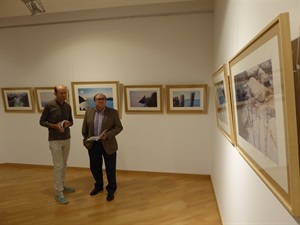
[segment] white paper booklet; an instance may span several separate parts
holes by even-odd
[[[104,132],[100,132],[102,133],[98,136],[93,136],[87,139],[87,141],[96,141],[100,140],[102,136],[106,133],[107,130],[102,131]]]
[[[61,129],[65,129],[66,128],[66,124],[67,120],[63,120],[59,125]]]

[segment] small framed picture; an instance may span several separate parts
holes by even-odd
[[[162,85],[125,85],[124,87],[125,105],[125,112],[128,113],[162,113],[163,111],[162,98]]]
[[[197,85],[166,85],[167,93],[167,112],[170,113],[195,113],[206,114],[207,112],[207,84],[199,84]]]
[[[56,98],[55,94],[54,93],[54,87],[35,87],[34,89],[36,98],[37,108],[38,112],[42,112],[44,109],[45,104],[50,101]],[[67,93],[66,102],[70,103],[69,102],[69,92],[67,89]]]
[[[215,106],[217,122],[218,127],[220,130],[229,141],[233,144],[235,144],[234,139],[234,130],[232,114],[231,105],[230,88],[228,75],[226,67],[226,64],[224,64],[212,75],[213,81],[213,89],[215,101]]]
[[[47,102],[53,100],[55,98],[54,91],[54,87],[35,87],[34,90],[35,90],[36,98],[37,108],[38,112],[42,112],[46,103]]]
[[[33,92],[32,88],[22,87],[20,88],[1,88],[4,106],[5,112],[34,112]]]

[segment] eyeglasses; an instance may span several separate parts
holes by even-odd
[[[99,100],[103,101],[107,99],[103,98],[96,98],[95,100],[101,101]]]

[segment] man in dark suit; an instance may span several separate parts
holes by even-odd
[[[93,176],[95,180],[95,184],[94,188],[90,193],[91,197],[95,195],[102,191],[104,183],[103,180],[102,167],[103,165],[102,160],[102,156],[105,163],[106,174],[108,183],[106,187],[107,192],[108,192],[106,200],[110,201],[114,199],[114,194],[117,188],[116,175],[116,152],[118,148],[116,137],[123,129],[123,127],[119,117],[118,111],[114,109],[110,108],[106,106],[106,96],[102,93],[98,93],[94,97],[95,108],[88,108],[85,114],[82,126],[83,144],[88,150],[89,157],[90,161],[90,169]],[[88,137],[89,138],[93,136],[102,137],[98,140],[94,141],[88,141]]]

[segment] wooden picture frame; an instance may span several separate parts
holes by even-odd
[[[56,97],[54,93],[54,87],[35,87],[34,89],[36,98],[37,110],[39,112],[43,112],[46,101],[47,102],[52,100]]]
[[[124,85],[125,110],[126,113],[162,113],[163,111],[162,90],[162,85]]]
[[[2,95],[5,112],[34,112],[34,99],[33,92],[32,88],[28,87],[20,87],[16,88],[12,87],[13,88],[1,88]]]
[[[37,111],[39,112],[43,112],[45,103],[52,100],[56,98],[55,94],[54,93],[54,87],[34,87],[35,96],[37,107]],[[67,88],[67,91],[66,102],[69,103],[69,91]]]
[[[113,108],[119,111],[119,115],[121,112],[120,108],[119,95],[119,82],[117,81],[106,81],[104,82],[71,82],[73,99],[73,109],[75,118],[83,118],[85,114],[86,109],[90,107],[94,107],[94,103],[93,98],[97,93],[103,93],[107,98],[107,106],[111,108]]]
[[[293,67],[294,79],[295,77],[294,83],[295,87],[296,105],[297,118],[298,136],[298,142],[299,152],[300,150],[300,87],[299,89],[300,81],[300,59],[299,55],[300,49],[300,36],[291,41],[292,49],[292,53]]]
[[[235,134],[236,146],[240,153],[258,175],[293,216],[300,216],[300,209],[299,152],[297,136],[297,128],[294,83],[292,60],[290,31],[289,28],[289,17],[288,13],[282,13],[276,18],[242,49],[229,61],[231,89],[235,130]]]
[[[230,88],[228,75],[226,67],[226,64],[224,64],[214,72],[212,76],[213,82],[213,88],[215,103],[216,116],[217,124],[218,127],[223,134],[233,145],[235,144],[234,137],[234,128],[232,116],[232,106],[230,92]]]
[[[208,103],[207,98],[207,84],[197,84],[195,85],[166,85],[167,99],[167,112],[170,113],[186,113],[207,114],[207,107]]]

